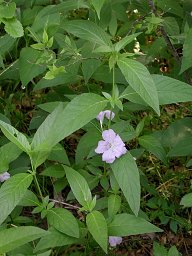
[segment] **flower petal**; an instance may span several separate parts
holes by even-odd
[[[115,156],[114,152],[110,149],[106,151],[105,151],[102,156],[102,161],[105,161],[107,163],[113,163],[115,160]]]
[[[124,147],[120,146],[122,147],[117,147],[113,148],[114,155],[118,158],[120,157],[127,152],[127,149],[123,146]]]
[[[112,121],[113,117],[114,119],[115,113],[109,110],[105,110],[104,113],[107,119],[111,119]]]
[[[3,182],[10,178],[10,174],[8,172],[4,172],[4,173],[0,175],[0,182]]]
[[[109,237],[109,243],[111,247],[114,247],[122,242],[122,237],[110,236]]]
[[[106,114],[102,111],[97,115],[96,119],[99,121],[103,122],[104,116]]]
[[[114,139],[115,141],[116,133],[111,129],[107,130],[106,130],[102,132],[102,136],[104,140],[110,143],[113,143]]]
[[[98,145],[96,149],[95,148],[95,152],[99,154],[103,153],[109,149],[110,147],[109,143],[105,141],[102,140],[98,142]]]

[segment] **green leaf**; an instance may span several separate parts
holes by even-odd
[[[108,227],[109,229],[109,235],[112,236],[125,236],[141,234],[148,233],[157,232],[161,232],[162,230],[150,223],[144,219],[136,216],[124,213],[123,213],[115,216],[113,220],[109,225]]]
[[[70,236],[78,238],[79,236],[79,227],[77,221],[70,211],[67,210],[63,208],[53,208],[49,210],[48,209],[47,217],[48,223],[58,230],[59,231]]]
[[[177,156],[185,156],[192,155],[192,135],[188,135],[190,136],[183,137],[179,142],[175,144],[173,148],[168,152],[168,156],[170,157]]]
[[[94,23],[90,21],[86,20],[75,20],[71,21],[68,21],[64,23],[64,27],[63,27],[67,32],[72,34],[82,39],[84,39],[92,42],[99,45],[103,45],[110,46],[112,45],[110,39],[109,35],[100,27]]]
[[[34,254],[35,253],[38,251],[50,248],[54,248],[58,246],[63,246],[72,244],[76,244],[78,241],[78,239],[73,237],[67,236],[67,235],[56,230],[57,229],[50,228],[49,231],[49,233],[45,236],[41,238],[34,250]]]
[[[11,18],[13,19],[6,19],[6,20],[4,19],[3,21],[5,25],[5,30],[8,34],[14,38],[21,37],[24,35],[22,24],[21,25],[20,21],[15,18]]]
[[[80,95],[76,97],[63,109],[61,105],[52,112],[45,120],[39,128],[35,134],[32,143],[32,148],[36,150],[46,150],[50,149],[60,141],[86,124],[98,115],[98,113],[104,109],[108,101],[102,97],[95,94],[90,93],[86,93]]]
[[[91,191],[90,190],[86,180],[85,179],[85,178],[76,171],[69,167],[65,166],[65,170],[67,179],[70,185],[72,191],[74,195],[77,200],[82,206],[86,207],[91,203],[92,199]]]
[[[167,249],[163,246],[159,244],[156,242],[154,242],[153,245],[153,250],[154,256],[167,256]]]
[[[192,193],[190,193],[186,194],[186,195],[182,197],[180,204],[181,205],[183,205],[185,207],[192,207]]]
[[[101,61],[96,59],[86,59],[88,60],[84,60],[82,63],[82,70],[85,82],[87,85],[88,80],[90,79],[93,74],[101,64]]]
[[[47,233],[46,231],[37,227],[29,226],[24,226],[26,227],[21,227],[11,228],[0,231],[0,253],[5,253],[10,251],[20,246],[37,239],[46,235]]]
[[[12,126],[0,120],[0,127],[5,136],[18,147],[23,151],[27,153],[30,151],[30,147],[29,143],[27,139],[23,134],[18,131]]]
[[[86,223],[89,231],[95,240],[101,247],[104,251],[106,254],[107,252],[108,238],[108,234],[107,225],[106,221],[104,217],[101,213],[97,211],[92,211],[94,212],[89,213],[86,218]]]
[[[128,152],[126,154],[118,159],[117,158],[113,164],[111,164],[111,166],[112,170],[117,181],[124,195],[128,202],[131,209],[134,213],[136,215],[138,215],[139,210],[140,206],[140,178],[138,169],[134,159],[133,159],[132,155]]]
[[[109,196],[108,201],[108,216],[110,217],[114,217],[116,215],[120,208],[121,204],[121,197],[118,195],[113,194]]]
[[[65,173],[63,165],[59,164],[56,164],[52,165],[47,168],[41,172],[41,175],[46,176],[58,178],[60,178],[64,177]]]
[[[106,0],[91,0],[91,3],[96,11],[98,17],[100,20],[100,13],[101,9],[103,6]]]
[[[20,78],[23,85],[24,86],[25,86],[35,77],[42,73],[46,70],[46,66],[42,65],[36,64],[37,60],[41,57],[43,53],[40,51],[30,48],[22,48],[21,52],[20,53],[19,64],[19,68]]]
[[[145,135],[138,138],[139,144],[147,150],[153,154],[158,158],[164,163],[166,164],[167,162],[166,152],[160,140],[151,134],[152,135]]]
[[[180,254],[175,245],[171,247],[168,252],[168,256],[180,256]]]
[[[172,36],[179,35],[180,33],[180,29],[176,19],[172,17],[165,17],[163,21],[164,27],[165,29],[168,34],[168,35]]]
[[[191,49],[192,33],[192,28],[190,28],[187,34],[186,33],[186,37],[183,45],[183,54],[181,67],[180,74],[182,73],[192,66],[192,53]]]
[[[119,51],[125,47],[127,45],[133,41],[134,41],[137,36],[141,34],[141,32],[133,34],[132,35],[126,36],[118,42],[115,44],[115,51],[119,52]]]
[[[160,115],[159,105],[159,101],[158,97],[157,90],[150,74],[145,66],[137,61],[125,58],[122,58],[117,61],[118,65],[125,78],[129,84],[134,90],[134,91],[138,93],[141,98],[150,106],[154,109],[157,114]]]
[[[20,201],[18,205],[21,206],[36,206],[40,205],[40,203],[37,197],[31,190],[27,190],[24,195]]]
[[[21,154],[21,150],[14,144],[13,143],[9,143],[4,145],[0,148],[0,174],[9,169],[9,164],[14,160]]]
[[[11,2],[8,4],[4,5],[0,5],[0,18],[5,18],[10,19],[14,17],[15,16],[16,6],[15,2]]]
[[[22,198],[25,194],[32,181],[33,178],[31,174],[27,174],[21,173],[22,174],[17,174],[12,177],[5,182],[3,184],[0,189],[0,226],[3,222],[12,211],[18,204]]]
[[[170,77],[159,75],[152,75],[153,80],[157,89],[159,100],[160,105],[170,104],[175,103],[182,102],[186,102],[191,101],[192,90],[192,86],[189,85],[181,81],[174,79]]]
[[[58,143],[57,145],[53,147],[51,152],[48,157],[48,160],[55,161],[56,161],[63,164],[70,165],[70,164],[66,151],[61,144]]]

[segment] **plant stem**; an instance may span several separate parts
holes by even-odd
[[[43,196],[40,188],[39,183],[36,176],[36,173],[34,173],[34,180],[37,188],[39,192],[39,194],[41,198],[42,202],[43,200]]]

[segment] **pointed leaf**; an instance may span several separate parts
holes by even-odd
[[[100,13],[101,9],[103,6],[106,0],[91,0],[91,2],[93,6],[97,13],[98,18],[100,19]]]
[[[119,51],[125,47],[127,45],[133,41],[134,41],[137,36],[141,34],[140,32],[138,33],[136,33],[125,37],[121,40],[115,44],[115,51],[119,52]]]
[[[139,95],[147,104],[153,108],[158,115],[160,114],[159,105],[159,101],[156,87],[150,74],[146,67],[142,64],[141,63],[134,60],[125,58],[122,58],[117,61],[118,65],[125,78],[129,84]]]
[[[27,153],[30,151],[30,147],[29,143],[27,139],[23,134],[18,131],[12,126],[0,120],[0,127],[5,136],[12,142],[16,145],[23,151]]]
[[[109,235],[112,236],[125,236],[141,234],[148,233],[157,232],[161,232],[162,230],[150,223],[144,219],[136,216],[124,213],[122,214],[120,214],[116,215],[112,222],[109,225]]]
[[[37,227],[29,226],[24,226],[26,227],[21,227],[11,228],[0,231],[0,253],[2,253],[2,254],[12,250],[20,246],[37,239],[46,235],[47,233],[46,231]]]
[[[70,185],[72,191],[75,197],[80,204],[85,207],[88,206],[89,203],[91,203],[92,199],[91,191],[90,190],[87,182],[83,176],[73,169],[69,167],[65,166],[65,170],[67,179]]]
[[[186,33],[186,37],[183,45],[183,54],[181,67],[180,74],[182,73],[192,66],[192,53],[191,49],[192,33],[192,28],[190,28],[187,34]]]
[[[99,45],[104,45],[111,46],[111,43],[109,35],[100,27],[94,23],[90,21],[86,20],[74,20],[72,21],[68,21],[64,23],[64,27],[63,27],[67,32],[72,34],[82,39],[84,39],[92,42]]]
[[[12,177],[5,182],[4,183],[1,187],[0,190],[0,226],[3,222],[17,205],[25,194],[32,181],[32,176],[31,174],[27,174],[21,173],[22,174],[17,174]]]
[[[23,30],[22,23],[21,25],[20,21],[15,18],[11,18],[13,19],[7,19],[3,21],[5,24],[5,30],[8,34],[14,38],[21,37],[22,37],[24,33]]]
[[[138,215],[138,213],[140,206],[140,178],[138,169],[134,159],[133,158],[129,152],[126,153],[126,154],[118,159],[117,158],[113,164],[111,164],[111,166],[112,170],[117,181],[124,195],[128,202],[131,209],[134,213],[136,215]]]
[[[79,227],[77,221],[70,211],[67,210],[63,208],[53,208],[49,210],[47,216],[48,223],[58,230],[59,231],[70,236],[78,238],[79,236]]]
[[[116,215],[120,208],[121,204],[121,197],[118,195],[113,195],[113,194],[109,196],[108,201],[108,216],[110,217],[114,217]]]
[[[101,247],[104,251],[106,253],[107,253],[108,235],[107,225],[106,221],[104,217],[101,213],[97,211],[92,211],[94,212],[89,213],[86,218],[86,223],[89,231],[95,240]]]
[[[99,112],[103,110],[107,103],[107,100],[100,96],[92,93],[86,93],[80,95],[76,97],[63,109],[61,105],[52,112],[45,120],[39,128],[34,136],[32,143],[33,149],[38,150],[49,150],[60,141],[86,124],[98,115]]]

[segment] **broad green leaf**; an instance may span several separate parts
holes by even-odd
[[[22,49],[20,53],[19,64],[19,68],[20,78],[23,85],[24,86],[25,86],[35,77],[42,73],[46,70],[46,66],[41,64],[37,64],[38,58],[39,60],[43,53],[40,51],[30,48],[22,48]]]
[[[147,104],[153,108],[158,115],[160,115],[159,105],[159,101],[156,87],[150,74],[146,67],[142,64],[141,63],[134,60],[125,58],[122,58],[117,61],[118,65],[125,78],[129,84]]]
[[[59,231],[70,236],[78,238],[79,236],[79,227],[77,221],[70,211],[67,210],[63,208],[53,208],[49,210],[47,216],[48,223],[58,230]]]
[[[181,205],[183,205],[185,207],[192,207],[192,193],[188,193],[190,194],[186,194],[186,195],[182,197],[180,204]]]
[[[125,236],[141,234],[148,233],[157,232],[161,232],[162,230],[150,223],[144,219],[136,216],[124,213],[123,213],[115,216],[113,220],[109,225],[108,227],[109,229],[109,235],[112,236]]]
[[[45,236],[41,238],[34,250],[34,253],[38,252],[38,251],[50,248],[54,248],[59,246],[63,246],[72,244],[76,244],[78,241],[78,239],[73,237],[68,236],[65,234],[60,232],[53,228],[50,228],[49,231],[49,233]]]
[[[87,85],[88,80],[90,79],[93,74],[101,64],[100,60],[94,59],[86,59],[88,60],[84,60],[82,63],[82,70],[85,82]]]
[[[14,17],[15,16],[16,6],[15,2],[11,2],[8,4],[4,5],[0,5],[0,18],[5,18],[10,19]]]
[[[121,49],[122,49],[127,45],[136,39],[137,36],[141,34],[142,33],[136,33],[125,37],[115,44],[115,51],[119,52]]]
[[[183,45],[183,54],[181,67],[180,74],[182,73],[192,66],[192,53],[191,49],[192,33],[192,28],[190,28],[187,34],[186,33],[186,37]]]
[[[27,153],[30,151],[30,145],[26,137],[12,126],[2,121],[0,121],[0,127],[5,136],[18,147],[23,151]]]
[[[150,135],[145,135],[138,138],[139,144],[147,150],[153,154],[158,158],[164,163],[166,164],[167,162],[166,152],[160,140],[159,140],[154,136],[152,134]]]
[[[168,256],[180,256],[180,254],[175,245],[171,247],[168,252]]]
[[[75,83],[80,80],[80,76],[74,76],[73,74],[69,73],[65,72],[67,73],[62,73],[60,74],[56,77],[48,82],[46,79],[42,78],[35,86],[33,90],[35,91],[38,90],[46,88],[53,87],[58,85],[62,85],[70,83]]]
[[[176,19],[173,17],[165,17],[163,21],[163,24],[165,29],[168,34],[168,35],[172,36],[179,35],[180,33],[180,29]]]
[[[3,20],[3,21],[5,25],[5,30],[8,34],[14,38],[21,37],[22,37],[24,33],[23,30],[22,23],[21,25],[20,21],[15,18],[11,18],[13,19],[9,19]]]
[[[0,37],[0,44],[1,54],[2,56],[10,50],[11,50],[16,40],[17,39],[15,39],[9,35],[8,34],[4,34],[6,35]]]
[[[57,145],[52,148],[52,150],[47,159],[52,161],[56,161],[63,164],[70,165],[70,164],[66,151],[62,145],[58,143]]]
[[[64,168],[64,166],[60,164],[54,164],[50,166],[41,172],[41,175],[46,176],[58,178],[60,178],[64,177],[65,173]]]
[[[181,17],[182,19],[183,17],[183,9],[179,2],[178,2],[174,0],[162,0],[160,1],[156,1],[156,3],[154,3],[164,11],[164,13],[171,13]]]
[[[32,143],[32,148],[36,150],[36,151],[41,150],[46,150],[50,149],[60,141],[86,124],[98,115],[98,113],[104,109],[108,101],[102,97],[95,94],[90,93],[86,93],[78,96],[73,99],[64,109],[61,105],[52,112],[45,120],[39,128],[34,136]]]
[[[22,198],[18,204],[20,206],[36,206],[40,205],[40,203],[37,197],[31,190],[27,190]]]
[[[99,45],[104,45],[111,46],[110,36],[100,27],[94,23],[90,21],[86,20],[75,20],[71,21],[66,21],[63,28],[69,33],[70,33],[82,39],[84,39],[92,42]]]
[[[0,253],[5,253],[10,251],[20,246],[37,239],[44,236],[48,233],[44,230],[37,227],[29,226],[22,227],[20,226],[21,227],[11,228],[0,231]]]
[[[173,148],[168,152],[168,156],[170,157],[177,156],[185,156],[192,155],[192,135],[188,135],[190,136],[183,137],[179,142],[175,144]]]
[[[101,135],[99,131],[95,129],[94,131],[92,130],[91,130],[86,133],[81,137],[79,142],[77,146],[75,157],[75,161],[77,165],[84,166],[86,163],[86,159],[92,148],[93,150],[94,146],[96,149],[99,139],[100,141]]]
[[[163,246],[159,244],[156,242],[154,242],[153,245],[153,250],[154,256],[167,256],[167,249]]]
[[[134,159],[133,158],[129,152],[126,153],[126,154],[118,159],[117,158],[113,164],[111,164],[111,166],[112,170],[117,181],[124,195],[128,202],[131,209],[135,215],[138,215],[139,210],[140,206],[140,178],[138,169]]]
[[[192,87],[189,85],[181,81],[174,79],[170,77],[159,75],[152,75],[152,77],[157,89],[159,100],[160,105],[171,104],[171,103],[186,102],[191,101],[192,97]]]
[[[103,6],[106,0],[91,0],[91,4],[92,4],[96,12],[99,19],[100,19],[100,13],[101,9]]]
[[[12,143],[7,143],[9,144],[6,144],[1,147],[0,148],[0,174],[8,170],[10,162],[11,162],[17,158],[21,153],[21,151],[16,145]]]
[[[72,168],[65,166],[65,168],[66,176],[72,191],[74,195],[77,200],[81,205],[86,207],[87,206],[91,203],[92,199],[91,191],[90,190],[86,180],[85,179],[85,178]]]
[[[21,173],[22,174],[17,174],[12,177],[5,182],[3,184],[0,189],[0,226],[3,222],[12,211],[18,204],[22,198],[25,194],[32,181],[33,178],[31,174],[27,174]]]
[[[108,199],[108,216],[110,217],[114,217],[116,215],[120,208],[121,204],[121,197],[118,195],[113,194],[109,196]]]
[[[107,225],[106,221],[104,217],[101,212],[96,211],[92,211],[94,212],[89,213],[86,218],[86,223],[89,231],[95,240],[101,247],[104,251],[106,254],[107,252],[108,238],[108,234]]]

